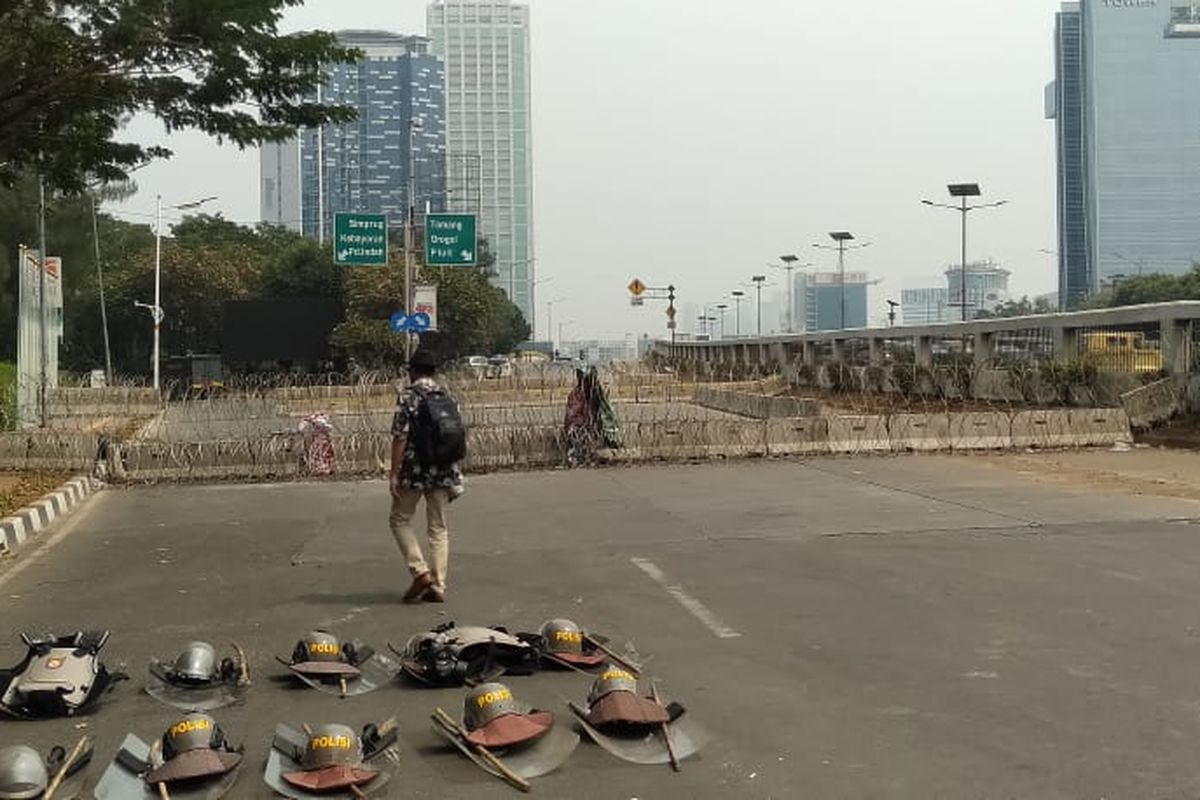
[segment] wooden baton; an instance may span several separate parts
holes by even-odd
[[[661,730],[667,749],[672,769],[677,772],[681,771],[681,767],[675,752],[672,734],[669,727],[669,722],[663,722],[661,725]],[[654,702],[663,707],[663,705],[657,682],[651,681],[651,696]]]
[[[470,747],[486,762],[500,773],[505,781],[522,792],[530,792],[532,787],[530,783],[515,773],[505,764],[485,747],[469,741],[460,725],[440,708],[436,708],[433,717],[434,721],[446,729]]]
[[[90,743],[89,737],[85,735],[79,741],[64,761],[48,786],[43,796],[44,800],[51,800],[73,765],[82,755]]]

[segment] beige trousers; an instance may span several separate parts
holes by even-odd
[[[444,489],[423,490],[401,489],[399,496],[393,496],[390,523],[393,535],[414,578],[429,572],[438,588],[445,589],[448,571],[449,550],[448,531],[445,514],[449,499],[448,491]],[[412,525],[419,501],[425,499],[428,538],[432,568],[427,563]]]

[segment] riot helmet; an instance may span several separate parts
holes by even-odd
[[[194,750],[205,749],[217,749],[223,747],[225,740],[224,733],[213,718],[205,714],[194,713],[187,715],[169,728],[162,737],[162,751],[165,759],[169,760],[180,754]]]
[[[593,704],[608,694],[615,692],[628,692],[636,695],[638,688],[637,679],[633,674],[622,668],[609,664],[604,669],[593,684],[588,700],[589,704]]]
[[[545,623],[541,630],[541,635],[546,646],[547,652],[555,654],[583,654],[584,635],[582,629],[573,621],[566,619],[554,619]]]
[[[320,770],[341,765],[354,765],[361,764],[363,759],[361,741],[352,728],[338,724],[328,724],[315,727],[308,740],[301,764],[302,769],[306,771]]]
[[[30,747],[22,745],[0,748],[0,800],[28,800],[41,797],[48,785],[49,777],[45,762],[39,753]]]
[[[206,642],[195,641],[189,643],[175,661],[173,670],[175,677],[185,680],[199,682],[211,680],[217,676],[218,668],[217,654],[214,646]]]
[[[528,710],[516,702],[511,691],[506,685],[499,683],[485,683],[473,688],[465,697],[463,720],[467,730],[472,731],[480,729],[501,716],[523,714]]]
[[[293,663],[332,663],[344,661],[343,651],[338,639],[330,633],[322,631],[314,631],[305,635],[297,644],[293,653]]]

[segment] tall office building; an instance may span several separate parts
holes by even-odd
[[[446,200],[446,149],[444,99],[444,74],[440,61],[430,53],[429,39],[384,31],[340,31],[337,38],[344,45],[361,49],[365,56],[359,63],[332,65],[328,82],[314,99],[355,108],[359,117],[351,123],[304,130],[298,137],[286,143],[265,145],[260,155],[262,221],[291,228],[313,238],[329,239],[333,233],[335,214],[349,212],[388,214],[391,227],[402,228],[407,214],[410,165],[415,183],[413,202],[419,215],[427,208],[443,211]]]
[[[866,272],[845,272],[843,285],[842,276],[837,272],[820,272],[797,275],[798,291],[803,300],[797,309],[797,315],[804,319],[804,330],[810,332],[850,329],[860,329],[868,327],[868,302],[869,286],[879,281],[872,281]]]
[[[919,285],[915,284],[903,287],[901,291],[901,317],[904,325],[925,325],[949,322],[948,315],[949,293],[946,286],[937,286],[930,282],[924,282]]]
[[[1085,0],[1063,4],[1056,21],[1056,81],[1046,89],[1047,116],[1057,122],[1060,301],[1068,307],[1122,275],[1155,272],[1180,273],[1200,259],[1200,114],[1200,0]]]
[[[966,278],[966,319],[974,319],[982,311],[992,312],[1010,299],[1009,288],[1010,271],[991,261],[967,263]],[[963,271],[960,264],[946,269],[945,273],[948,291],[948,316],[951,321],[960,321],[963,316]]]
[[[428,31],[435,52],[445,64],[450,209],[480,214],[482,233],[496,257],[495,284],[506,292],[535,329],[534,260],[532,205],[531,93],[528,7],[505,0],[435,0],[427,9]]]

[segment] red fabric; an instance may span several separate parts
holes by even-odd
[[[670,722],[670,717],[665,707],[649,699],[640,697],[631,692],[621,691],[614,691],[602,697],[591,706],[588,721],[596,726],[610,723],[659,724]]]
[[[317,770],[284,773],[282,776],[284,780],[293,785],[307,790],[321,792],[366,784],[375,779],[379,772],[364,767],[345,764],[339,764]]]
[[[527,715],[508,714],[497,718],[483,727],[474,731],[468,731],[466,737],[469,742],[489,748],[501,748],[530,741],[544,735],[553,725],[554,718],[552,712],[534,711]]]

